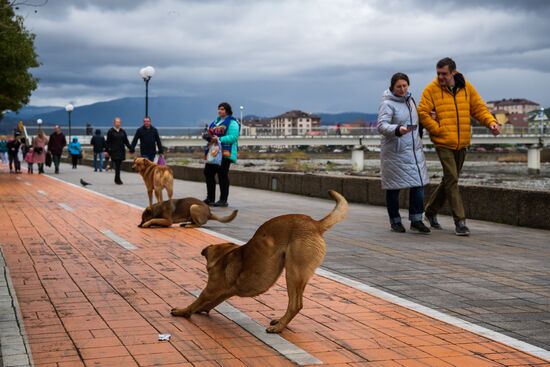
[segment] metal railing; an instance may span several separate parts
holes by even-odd
[[[356,127],[340,127],[339,131],[333,126],[324,126],[312,128],[282,128],[260,127],[249,127],[245,125],[242,127],[241,136],[258,137],[313,137],[322,136],[339,137],[375,136],[380,135],[376,126]],[[204,131],[204,127],[172,127],[156,126],[161,136],[172,137],[200,137]],[[507,128],[503,129],[501,136],[538,136],[550,134],[550,129],[545,129],[542,131],[539,129],[523,127],[520,128],[516,127],[512,129]],[[82,126],[71,126],[72,134],[76,136],[92,136],[96,129],[100,129],[102,134],[106,135],[111,126],[96,126],[91,128]],[[475,126],[471,128],[472,135],[491,135],[490,131],[484,127]],[[129,136],[133,136],[140,126],[122,126]],[[38,126],[26,126],[29,135],[34,136],[38,130]],[[53,131],[53,126],[42,126],[44,133],[50,135]],[[61,129],[67,134],[68,130],[68,126],[61,125]]]

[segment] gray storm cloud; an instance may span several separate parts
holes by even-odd
[[[143,84],[137,73],[142,66],[153,65],[158,70],[150,87],[153,95],[189,95],[215,93],[228,89],[235,96],[249,97],[315,111],[350,110],[375,111],[381,94],[392,74],[397,71],[410,73],[413,90],[418,95],[434,75],[434,64],[441,57],[452,56],[485,98],[526,97],[550,106],[550,97],[546,90],[550,77],[549,1],[486,1],[479,4],[474,1],[436,1],[428,0],[406,1],[317,0],[285,1],[183,1],[171,0],[149,1],[50,1],[36,13],[29,12],[25,23],[37,35],[36,44],[43,66],[34,72],[40,79],[40,85],[30,101],[34,104],[63,104],[68,100],[84,103],[142,94]]]

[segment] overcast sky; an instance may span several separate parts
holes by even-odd
[[[25,16],[27,27],[36,34],[36,45],[42,66],[32,72],[41,80],[31,99],[32,105],[64,105],[70,101],[80,105],[122,97],[144,95],[144,82],[139,76],[140,67],[152,65],[157,71],[150,84],[150,96],[214,95],[238,103],[239,98],[254,99],[307,111],[326,112],[355,111],[376,112],[382,93],[387,87],[392,74],[399,71],[409,74],[413,95],[419,99],[422,90],[435,76],[435,62],[446,55],[454,58],[460,71],[472,82],[485,100],[524,97],[550,107],[550,1],[519,0],[449,1],[424,0],[408,1],[384,0],[219,0],[50,0],[36,12],[30,7],[21,7],[19,13]]]

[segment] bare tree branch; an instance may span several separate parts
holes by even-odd
[[[9,3],[10,6],[15,7],[20,6],[41,7],[45,6],[48,2],[50,0],[38,0],[34,1],[30,0],[11,0]]]

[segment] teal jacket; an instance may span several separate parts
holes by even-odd
[[[77,155],[81,154],[81,144],[76,139],[72,139],[74,140],[70,143],[69,144],[68,148],[69,154],[73,155]]]
[[[230,158],[231,162],[235,163],[237,162],[238,148],[238,140],[240,133],[240,126],[237,121],[233,119],[230,123],[227,131],[225,135],[219,138],[221,144],[231,144],[231,154]],[[220,119],[218,116],[216,123],[220,121]]]

